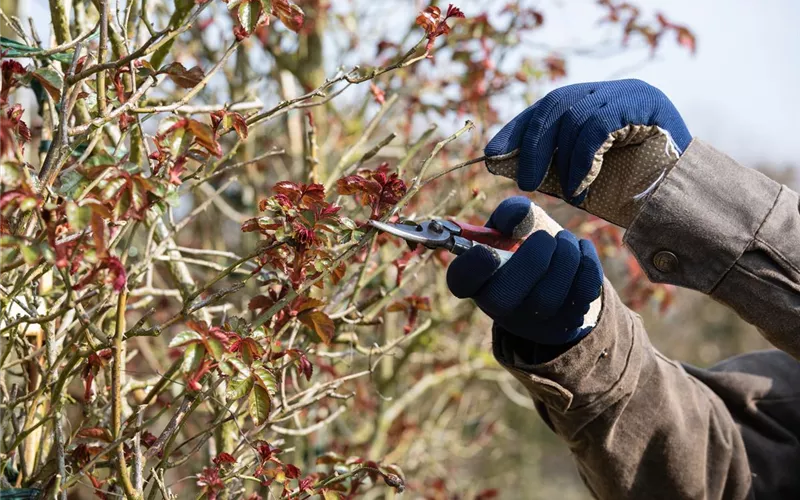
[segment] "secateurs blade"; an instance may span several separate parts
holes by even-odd
[[[495,229],[444,219],[433,219],[420,222],[407,221],[400,223],[389,223],[373,220],[368,221],[372,226],[380,230],[400,237],[413,244],[421,244],[427,248],[432,249],[444,248],[454,254],[460,255],[477,244],[481,244],[491,248],[500,259],[500,267],[508,261],[522,241],[507,237]]]

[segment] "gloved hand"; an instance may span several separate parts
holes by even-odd
[[[540,344],[561,345],[576,341],[590,332],[593,325],[584,325],[584,318],[593,302],[600,296],[603,280],[602,268],[593,244],[587,240],[579,240],[569,231],[561,230],[554,236],[542,229],[531,233],[506,264],[498,269],[499,259],[488,247],[476,245],[452,261],[447,272],[447,282],[452,293],[460,298],[470,298],[503,329],[515,335]],[[513,197],[502,202],[493,213],[486,225],[515,238],[523,237],[531,231],[535,221],[533,204],[526,197]]]
[[[566,200],[597,216],[624,227],[629,225],[646,199],[690,144],[692,137],[677,110],[661,91],[639,80],[620,80],[570,85],[554,90],[509,122],[489,143],[485,149],[487,169],[492,173],[515,179],[522,190],[529,191],[537,190]]]

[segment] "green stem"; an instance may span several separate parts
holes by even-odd
[[[114,440],[120,439],[120,435],[122,416],[122,398],[121,391],[122,365],[124,361],[124,334],[126,329],[125,322],[125,314],[128,290],[121,290],[118,299],[113,355],[112,378],[112,435]],[[124,442],[120,441],[116,448],[116,466],[119,479],[128,500],[136,500],[140,498],[132,484],[127,468],[124,451]]]

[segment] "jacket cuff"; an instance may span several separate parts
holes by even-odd
[[[649,279],[654,282],[672,284],[697,290],[707,294],[711,292],[749,246],[774,204],[781,187],[759,172],[746,168],[699,140],[695,139],[666,177],[647,201],[629,227],[624,238],[625,243],[633,252]]]
[[[493,332],[493,353],[498,362],[523,384],[534,399],[561,413],[591,405],[601,399],[606,399],[611,393],[623,391],[626,384],[620,384],[632,363],[641,363],[633,355],[635,343],[631,315],[623,313],[627,308],[615,306],[621,303],[610,283],[605,281],[603,289],[603,309],[597,324],[589,334],[560,355],[545,363],[533,364],[531,352],[520,352],[522,344],[515,342],[509,334],[495,328]]]

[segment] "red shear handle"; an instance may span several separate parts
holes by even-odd
[[[486,227],[473,225],[457,221],[452,221],[461,228],[461,232],[460,236],[498,249],[514,251],[522,244],[523,240],[512,239],[504,235],[498,230]]]

